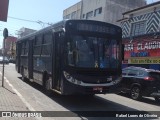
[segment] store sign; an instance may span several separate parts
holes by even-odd
[[[131,52],[131,57],[145,57],[149,56],[149,52],[145,51],[141,52]]]
[[[132,43],[126,43],[125,45],[125,49],[124,47],[125,52],[124,54],[125,58],[136,57],[156,57],[160,56],[160,51],[159,53],[160,49],[160,41],[156,40],[158,41],[153,40],[155,41],[140,41],[142,42],[135,41],[131,44]]]
[[[125,51],[132,51],[136,49],[137,51],[140,50],[149,50],[160,49],[160,42],[158,41],[154,41],[150,42],[136,43],[138,44],[134,43],[136,44],[126,44],[125,47]]]
[[[136,58],[130,58],[132,59],[128,59],[128,63],[131,64],[160,64],[160,58],[140,58],[142,59]]]

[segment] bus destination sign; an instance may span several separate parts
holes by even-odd
[[[112,27],[114,26],[110,27],[112,26],[106,26],[98,25],[83,23],[78,23],[77,26],[77,30],[84,31],[97,32],[111,34],[116,34],[116,28]]]

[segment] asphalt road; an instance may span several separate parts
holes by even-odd
[[[160,111],[160,104],[156,103],[153,98],[144,98],[140,101],[136,101],[131,99],[126,95],[107,94],[105,95],[95,95],[94,97],[80,96],[61,96],[53,93],[53,95],[49,96],[45,95],[43,91],[42,87],[36,84],[28,82],[23,82],[21,79],[21,75],[16,72],[14,64],[8,64],[10,65],[5,65],[5,76],[9,82],[9,83],[13,85],[16,90],[20,93],[25,100],[27,104],[29,104],[34,110],[39,111],[60,111],[60,115],[66,113],[61,111],[73,111],[76,115],[77,113],[78,117],[65,117],[66,119],[70,120],[74,119],[79,120],[85,119],[92,120],[107,119],[106,118],[98,116],[99,117],[83,117],[83,113],[78,112],[76,113],[76,111],[97,111],[95,112],[90,113],[94,116],[96,116],[96,112],[99,111],[108,111],[108,113],[106,114],[114,113],[114,111],[146,111],[149,113],[154,114],[156,113],[152,111]],[[64,117],[55,117],[54,119],[64,119],[64,118]],[[152,119],[149,117],[143,117],[143,119]],[[0,65],[0,71],[2,71],[2,65]],[[131,116],[130,119],[136,119]],[[124,119],[120,117],[116,119]],[[117,118],[112,118],[113,120]]]

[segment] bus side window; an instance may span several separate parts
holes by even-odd
[[[29,46],[28,39],[25,45],[25,48],[24,55],[28,55],[29,47]]]
[[[51,55],[51,51],[52,37],[52,33],[46,33],[44,36],[42,48],[42,55]]]
[[[41,54],[41,50],[42,38],[44,36],[40,35],[38,36],[37,36],[34,42],[34,55],[40,55]]]
[[[26,42],[22,42],[22,50],[21,55],[24,55],[25,53],[25,48]]]

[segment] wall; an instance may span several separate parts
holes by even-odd
[[[97,20],[100,21],[107,22],[115,24],[120,25],[120,23],[116,21],[121,18],[122,18],[122,13],[129,10],[142,6],[146,5],[146,1],[144,0],[82,0],[82,2],[78,3],[64,10],[63,14],[63,18],[66,18],[66,16],[72,13],[78,9],[80,9],[81,10],[80,14],[81,13],[80,17],[77,19],[86,19],[86,17],[83,18],[83,15],[87,16],[86,15],[88,12],[93,11],[93,16],[87,19],[93,20]],[[102,7],[102,13],[96,16],[94,16],[94,13],[97,8],[99,8]],[[81,3],[81,5],[82,11],[79,7],[76,6]]]
[[[123,33],[122,32],[123,36],[122,36],[123,38],[130,37],[130,34],[131,24],[135,22],[146,20],[146,32],[145,34],[153,33],[155,32],[159,32],[160,30],[160,3],[159,5],[154,11],[154,8],[153,7],[149,9],[145,9],[140,11],[138,11],[134,13],[132,13],[132,16],[134,16],[126,21],[121,22],[121,25]]]
[[[146,5],[146,1],[144,0],[107,0],[105,9],[106,13],[105,11],[104,21],[106,21],[110,23],[117,24],[115,25],[120,25],[120,23],[116,21],[121,18],[122,18],[122,13],[123,13],[130,10]]]
[[[85,17],[87,13],[91,11],[93,11],[93,16],[88,19],[93,20],[104,21],[104,17],[106,2],[106,0],[83,0],[83,5],[82,6],[83,8],[82,15],[85,15]],[[102,7],[102,13],[96,16],[94,16],[94,13],[97,8],[99,8]],[[87,17],[83,18],[86,19],[86,18]]]
[[[63,19],[80,19],[81,17],[81,8],[82,2],[79,2],[74,5],[68,8],[63,11]],[[75,14],[74,15],[74,13],[75,13]]]

